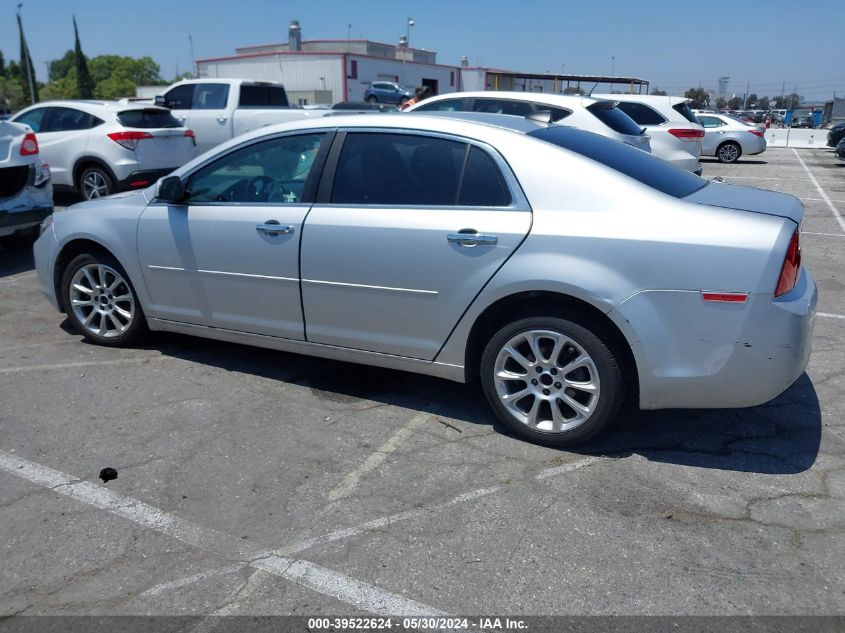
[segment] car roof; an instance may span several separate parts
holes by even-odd
[[[108,112],[121,112],[129,110],[154,109],[157,110],[168,111],[167,109],[153,104],[149,102],[134,102],[123,100],[83,100],[55,100],[43,101],[25,109],[28,110],[40,107],[65,107],[74,108],[91,113],[101,112],[104,110]]]
[[[527,133],[546,126],[549,124],[527,117],[493,113],[456,111],[421,111],[416,115],[421,116],[454,119],[483,124],[506,129],[522,133]]]
[[[595,102],[603,100],[594,96],[582,95],[570,95],[512,91],[468,91],[462,92],[447,93],[431,97],[422,102],[433,101],[440,101],[448,99],[465,98],[507,99],[520,101],[546,103],[552,106],[556,105],[565,106],[579,105],[588,106]]]
[[[609,100],[661,104],[669,103],[671,107],[680,103],[691,102],[692,100],[686,97],[666,95],[653,95],[631,94],[626,93],[622,94],[595,94],[592,96]]]

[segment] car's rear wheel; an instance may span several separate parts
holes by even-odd
[[[733,163],[738,160],[742,153],[741,147],[736,142],[725,142],[718,147],[716,155],[720,162],[725,163]]]
[[[482,354],[480,371],[483,389],[492,408],[504,424],[518,436],[538,444],[555,447],[568,446],[586,441],[605,429],[615,416],[624,399],[622,375],[616,358],[609,347],[594,333],[580,324],[560,318],[543,316],[522,319],[504,326],[493,335]]]
[[[87,200],[103,197],[113,194],[116,189],[114,182],[110,174],[104,168],[97,166],[89,166],[82,170],[80,175],[78,188],[83,198]]]
[[[62,300],[69,320],[86,338],[100,345],[113,346],[125,346],[136,340],[146,329],[145,318],[132,285],[120,264],[110,256],[100,253],[80,254],[73,259],[63,273],[61,283]]]
[[[378,101],[376,96],[370,95],[366,100],[368,103],[373,104],[377,103]]]

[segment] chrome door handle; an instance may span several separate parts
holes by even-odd
[[[280,234],[290,234],[294,232],[294,226],[288,225],[282,225],[278,222],[274,220],[269,220],[265,223],[256,225],[257,232],[265,234],[269,236],[276,236]]]
[[[223,124],[227,121],[227,117],[225,116],[218,116],[217,119],[218,123]]]
[[[456,233],[449,233],[447,236],[447,241],[463,247],[473,247],[479,245],[495,245],[498,241],[498,236],[482,234],[475,232],[463,231]]]

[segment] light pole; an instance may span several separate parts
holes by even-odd
[[[406,37],[406,46],[410,49],[410,28],[415,25],[415,21],[410,17],[407,18]]]
[[[615,56],[612,56],[611,59],[611,76],[615,75],[614,74],[615,66]]]
[[[347,41],[349,42],[351,38],[351,31],[352,25],[350,22],[347,27]]]
[[[191,33],[188,36],[190,46],[192,65],[192,75],[198,78],[198,70],[196,65],[193,42]]]

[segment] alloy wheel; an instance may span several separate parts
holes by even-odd
[[[83,197],[88,200],[109,195],[109,185],[104,175],[98,171],[93,170],[87,172],[82,179],[82,189]]]
[[[739,156],[739,148],[734,144],[730,143],[722,146],[719,150],[719,159],[723,162],[733,162],[737,160]]]
[[[552,330],[529,330],[516,335],[501,347],[496,358],[493,375],[496,392],[501,403],[512,417],[532,430],[553,433],[569,431],[585,423],[597,408],[601,392],[597,365],[583,347],[566,335]]]
[[[105,338],[112,338],[122,335],[132,324],[136,316],[135,299],[128,284],[121,274],[111,267],[103,264],[88,264],[79,268],[72,277],[69,290],[70,306],[78,322],[93,335]]]

